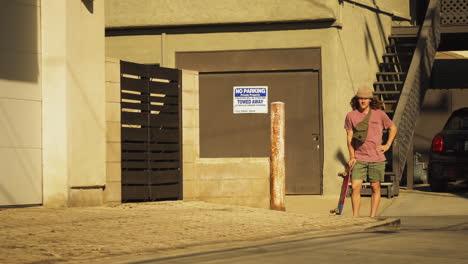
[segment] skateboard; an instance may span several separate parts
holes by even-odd
[[[343,177],[343,181],[341,191],[340,197],[339,199],[337,208],[330,210],[330,213],[338,215],[341,215],[343,211],[345,201],[349,187],[348,186],[350,181],[351,175],[352,167],[347,167],[346,171],[338,173],[338,177],[339,176]]]

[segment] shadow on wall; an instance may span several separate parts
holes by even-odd
[[[450,112],[450,96],[448,91],[440,91],[440,90],[435,94],[437,94],[436,96],[432,95],[436,93],[431,93],[429,92],[427,96],[425,101],[424,101],[421,109],[421,113],[445,113]]]
[[[377,65],[380,63],[380,59],[378,55],[377,56],[378,53],[375,45],[375,41],[372,36],[369,26],[368,22],[366,20],[365,25],[366,29],[365,46],[366,53],[367,57],[370,57],[371,56],[370,51],[371,48],[372,50],[372,54],[375,61]],[[380,28],[379,32],[383,32],[383,30],[384,29]]]
[[[90,13],[93,13],[94,11],[94,0],[82,0],[82,2]]]
[[[365,24],[366,28],[366,40],[365,38],[366,52],[367,56],[370,57],[368,44],[372,45],[371,46],[373,55],[377,65],[380,63],[380,59],[382,59],[376,54],[378,54],[377,49],[375,45],[376,41],[372,38],[371,30],[370,29],[367,20]],[[379,13],[375,11],[375,16],[377,23],[378,31],[381,43],[382,43],[382,46],[383,50],[388,43],[388,40],[385,34],[385,31],[383,23]],[[378,6],[375,0],[372,1],[372,2],[374,6]]]
[[[5,1],[0,10],[0,32],[2,32],[2,40],[0,43],[0,52],[2,59],[0,62],[0,79],[37,83],[39,74],[39,61],[40,47],[38,41],[38,35],[39,25],[38,21],[39,7],[21,2],[17,1]]]
[[[342,152],[344,151],[338,150],[336,153],[335,158],[336,156],[336,160],[343,164],[343,165],[346,169],[347,165],[347,153],[346,155]]]

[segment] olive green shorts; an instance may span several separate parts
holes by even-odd
[[[352,180],[360,180],[372,182],[382,182],[384,181],[385,169],[385,162],[368,162],[356,161],[356,162],[353,167],[351,176]]]

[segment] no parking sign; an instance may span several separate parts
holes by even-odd
[[[254,113],[268,113],[268,86],[233,86],[233,114]]]

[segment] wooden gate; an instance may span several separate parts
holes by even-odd
[[[147,65],[121,61],[121,118],[122,190],[122,202],[170,200],[182,199],[182,168],[181,119],[181,72],[175,69],[163,68],[156,65]]]

